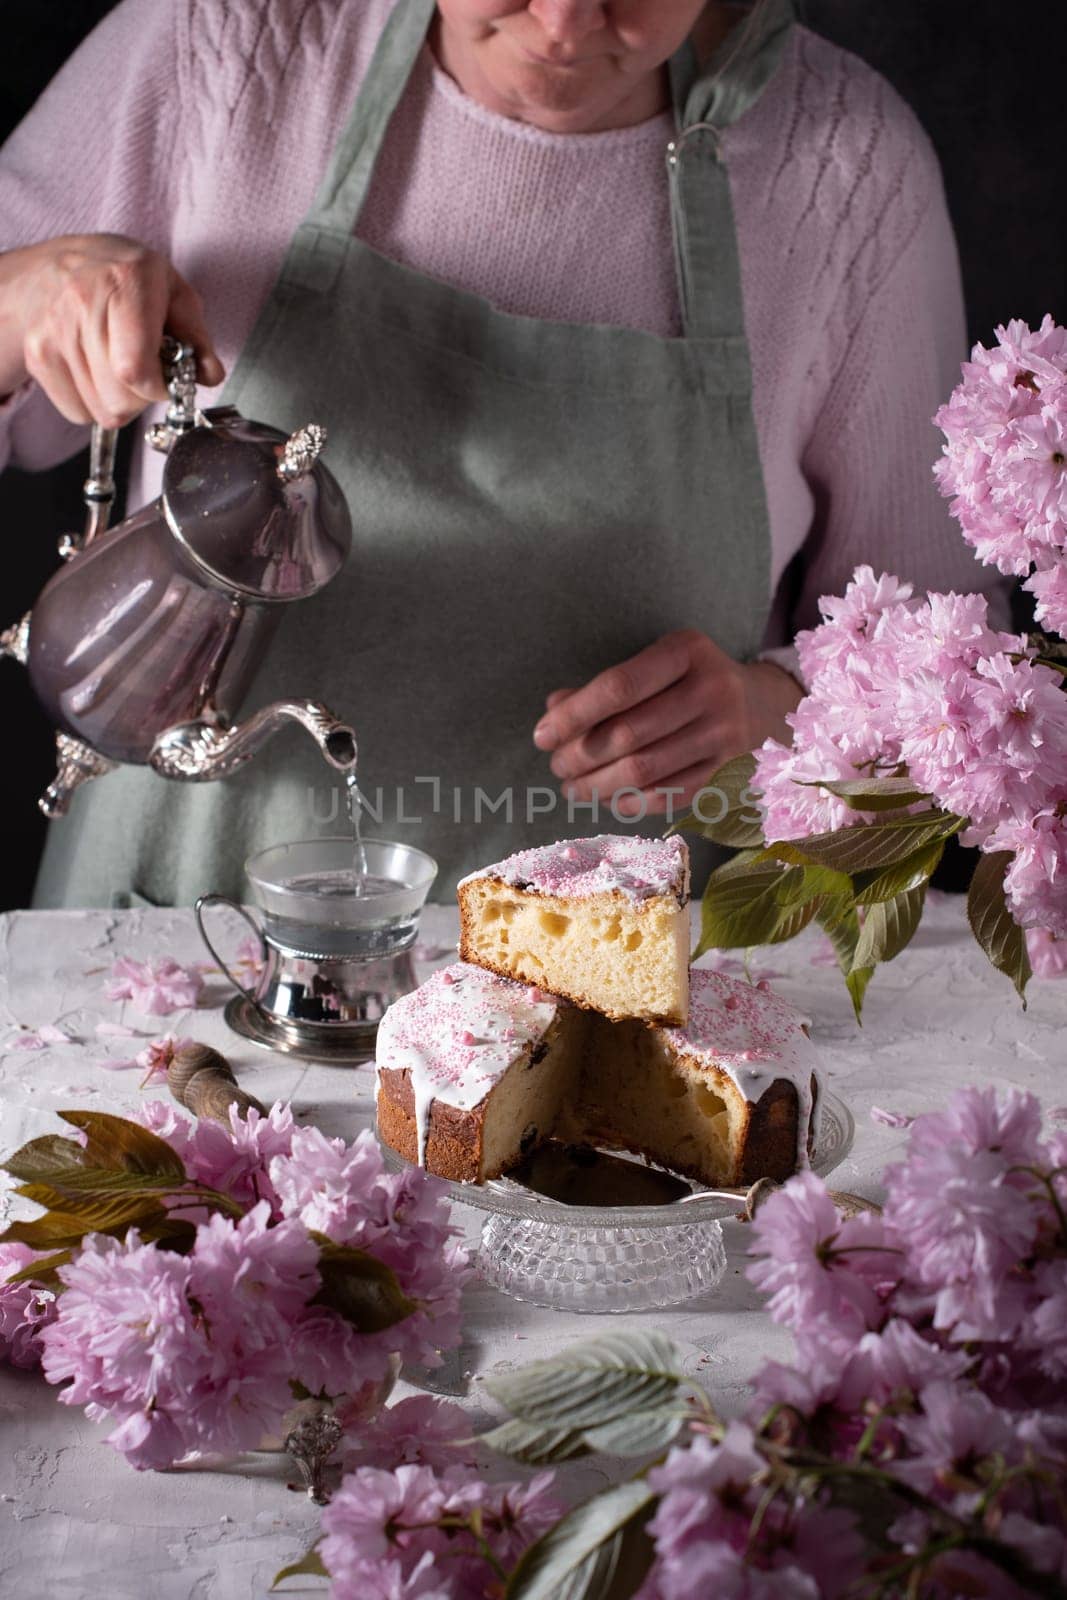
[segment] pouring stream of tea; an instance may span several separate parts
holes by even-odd
[[[358,896],[363,894],[367,876],[367,865],[366,852],[362,837],[361,828],[362,799],[358,785],[355,769],[351,768],[345,775],[347,809],[354,842],[354,874],[353,893]]]

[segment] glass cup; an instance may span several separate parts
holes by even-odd
[[[356,873],[356,845],[351,837],[308,840],[273,846],[250,857],[245,869],[261,921],[222,894],[203,894],[195,904],[198,927],[209,952],[239,992],[226,1007],[226,1019],[235,1030],[256,1043],[317,1059],[339,1059],[347,1054],[366,1055],[380,1019],[391,1002],[417,987],[412,952],[422,908],[437,872],[436,863],[427,854],[402,843],[371,839],[363,842],[365,873]],[[260,943],[261,971],[253,984],[243,983],[219,956],[205,928],[203,912],[212,905],[226,905],[247,920]]]

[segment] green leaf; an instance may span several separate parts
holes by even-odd
[[[1032,973],[1023,930],[1013,919],[1007,905],[1004,889],[1004,877],[1013,857],[1011,851],[981,855],[970,884],[967,903],[968,920],[977,941],[994,967],[1011,979],[1026,1009],[1025,990]]]
[[[891,900],[876,903],[868,907],[853,957],[853,970],[873,967],[881,962],[892,960],[908,944],[920,923],[925,897],[925,883],[916,888],[903,891]]]
[[[803,904],[818,897],[830,897],[851,902],[853,894],[853,882],[847,874],[822,866],[811,865],[802,867],[802,877],[787,884],[784,877],[777,894],[778,902],[783,905]]]
[[[864,811],[893,810],[925,800],[929,802],[931,796],[915,787],[913,780],[905,776],[886,776],[853,780],[809,781],[798,780],[804,786],[816,787],[844,800],[853,808]]]
[[[62,1119],[87,1133],[86,1144],[60,1135],[47,1135],[28,1142],[4,1162],[4,1169],[21,1182],[47,1185],[63,1194],[120,1192],[139,1193],[168,1190],[187,1182],[184,1168],[175,1151],[161,1138],[134,1123],[103,1113],[67,1111],[58,1113]]]
[[[336,1244],[321,1234],[312,1233],[320,1249],[318,1268],[322,1281],[321,1287],[310,1303],[323,1305],[335,1310],[362,1333],[380,1332],[396,1324],[416,1310],[416,1303],[404,1294],[392,1270],[374,1256],[355,1248]]]
[[[657,1498],[644,1480],[622,1483],[574,1509],[523,1553],[504,1590],[505,1600],[621,1600],[634,1594],[652,1562],[653,1548],[642,1531]]]
[[[855,1017],[858,1025],[862,1025],[862,1007],[867,987],[875,969],[871,966],[865,967],[853,967],[845,978],[846,986],[853,1004]]]
[[[702,901],[702,932],[693,960],[712,948],[733,948],[779,942],[794,936],[812,919],[816,902],[798,904],[793,897],[804,888],[804,867],[783,867],[777,862],[754,863],[745,860],[730,862],[714,871],[708,879]]]
[[[318,1552],[318,1540],[300,1561],[280,1570],[276,1575],[271,1585],[271,1590],[276,1589],[286,1578],[300,1576],[311,1576],[329,1578],[330,1574],[324,1566]]]
[[[73,1139],[53,1134],[39,1137],[24,1145],[3,1163],[3,1169],[20,1181],[35,1183],[57,1183],[69,1174],[77,1174],[85,1169],[84,1153],[80,1145]]]
[[[62,1289],[63,1285],[57,1274],[57,1268],[68,1263],[76,1252],[72,1249],[65,1249],[48,1256],[43,1256],[6,1278],[7,1283],[38,1282],[47,1287],[57,1290]]]
[[[855,957],[860,937],[860,927],[857,913],[854,907],[840,902],[830,902],[817,912],[817,919],[830,939],[852,1001],[857,1024],[862,1025],[862,1005],[867,986],[873,973],[873,967],[855,967]]]
[[[485,1388],[514,1415],[524,1421],[582,1430],[609,1423],[636,1410],[647,1410],[675,1397],[681,1377],[673,1344],[660,1332],[634,1332],[606,1335],[571,1347],[557,1356],[486,1380]]]
[[[480,1437],[480,1442],[488,1445],[497,1452],[532,1465],[563,1462],[587,1454],[589,1450],[582,1431],[550,1424],[531,1423],[516,1419],[512,1419]]]
[[[637,1457],[659,1454],[669,1446],[685,1423],[687,1413],[685,1407],[674,1405],[639,1411],[587,1430],[584,1435],[585,1442],[593,1450],[616,1456]]]
[[[176,1185],[188,1181],[183,1164],[174,1149],[162,1138],[136,1123],[107,1113],[74,1110],[58,1112],[60,1118],[86,1134],[84,1152],[86,1165],[110,1168],[151,1177],[165,1178]]]
[[[897,894],[914,889],[927,882],[939,864],[945,849],[945,840],[935,840],[923,846],[900,862],[884,870],[855,874],[855,904],[869,905],[880,901],[893,899]]]
[[[934,810],[875,824],[860,824],[807,837],[800,841],[775,842],[767,847],[766,853],[786,863],[823,865],[848,874],[896,865],[929,843],[948,838],[966,826],[966,819]]]
[[[751,788],[756,762],[754,754],[744,754],[729,761],[716,770],[695,797],[697,803],[693,811],[673,825],[667,832],[683,831],[695,833],[718,844],[735,848],[758,846],[763,843],[762,817],[755,802],[759,793]]]

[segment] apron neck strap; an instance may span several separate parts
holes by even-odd
[[[350,237],[362,210],[391,118],[401,98],[425,39],[436,7],[436,0],[400,0],[388,17],[341,138],[337,144],[307,220],[322,229]]]
[[[738,22],[705,65],[700,65],[692,39],[687,39],[668,65],[677,132],[667,151],[677,281],[685,334],[690,337],[718,338],[744,335],[744,312],[739,257],[728,175],[722,158],[721,135],[760,98],[781,64],[795,18],[793,0],[755,0],[749,14]]]

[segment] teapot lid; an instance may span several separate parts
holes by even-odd
[[[163,475],[162,508],[171,531],[210,578],[255,600],[286,601],[307,597],[321,589],[342,567],[350,546],[351,522],[345,498],[333,474],[317,460],[325,441],[325,430],[313,423],[291,435],[243,417],[231,406],[223,406],[198,414],[197,425],[175,439],[168,453]]]

